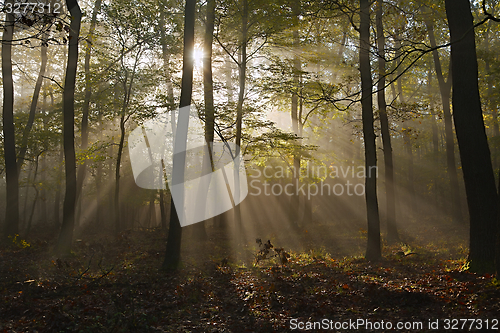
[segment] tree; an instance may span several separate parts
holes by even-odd
[[[172,45],[174,42],[173,40],[167,41],[167,35],[165,29],[165,7],[160,1],[160,7],[159,9],[160,13],[159,20],[160,40],[162,51],[162,56],[164,72],[164,76],[166,80],[167,90],[167,99],[168,109],[171,113],[171,120],[172,124],[176,124],[175,113],[175,107],[174,94],[172,80],[169,66],[170,58],[172,51]],[[164,191],[160,190],[159,199],[160,203],[161,221],[162,229],[165,230],[167,229],[167,210],[165,204]],[[172,126],[175,128],[175,125]]]
[[[92,94],[92,85],[90,67],[91,54],[95,28],[97,20],[97,15],[100,10],[102,0],[96,0],[92,14],[89,31],[87,37],[87,42],[85,50],[85,61],[84,65],[85,75],[85,94],[83,104],[81,127],[81,151],[85,151],[88,147],[89,126],[88,128],[90,102]],[[81,201],[81,194],[86,174],[87,165],[87,161],[85,158],[82,165],[79,167],[77,177],[77,200]]]
[[[393,156],[389,123],[387,113],[387,109],[385,93],[385,78],[386,74],[385,47],[385,40],[383,24],[383,0],[377,0],[376,17],[377,44],[378,52],[378,71],[377,98],[379,111],[384,158],[385,170],[386,207],[387,211],[387,238],[389,243],[397,242],[399,238],[396,222],[395,187],[394,181]]]
[[[240,187],[239,168],[240,168],[239,159],[242,135],[243,107],[245,98],[246,76],[248,58],[247,57],[248,35],[248,17],[249,13],[248,2],[247,0],[242,0],[241,23],[241,29],[239,61],[239,89],[237,106],[236,111],[236,127],[235,142],[236,148],[235,157],[236,157],[234,170],[235,184],[235,194],[234,198],[235,202],[239,202]],[[242,230],[241,219],[241,208],[239,204],[234,207],[234,218],[237,230],[238,236],[241,237]]]
[[[68,54],[63,96],[63,135],[66,187],[63,210],[63,220],[56,248],[57,253],[68,254],[71,248],[75,218],[76,194],[76,162],[74,138],[74,131],[75,87],[78,59],[78,53],[80,26],[82,14],[79,6],[77,0],[66,0],[66,5],[71,15],[71,23],[69,29],[69,39]]]
[[[484,125],[478,83],[478,70],[473,21],[469,0],[446,0],[445,4],[451,39],[451,49],[453,96],[452,95],[453,113],[463,172],[470,218],[470,250],[469,254],[470,270],[476,272],[494,272],[495,249],[498,217],[498,199],[488,143]]]
[[[301,11],[301,2],[296,0],[292,2],[292,8],[294,28],[292,34],[292,43],[295,50],[293,61],[293,87],[295,91],[292,92],[291,105],[291,117],[293,133],[298,137],[301,135],[299,128],[299,122],[302,123],[298,113],[299,105],[299,90],[301,66],[301,61],[296,53],[299,48],[300,39],[299,36],[299,29],[298,24]],[[299,217],[299,196],[296,190],[295,190],[290,198],[290,218],[292,226],[298,227]],[[299,186],[301,160],[300,151],[295,151],[293,158],[293,172],[292,183],[295,188]]]
[[[379,211],[378,207],[376,181],[376,170],[375,172],[377,163],[374,124],[372,94],[372,82],[369,53],[370,54],[370,0],[360,0],[360,25],[359,29],[360,35],[359,61],[360,65],[361,81],[361,97],[362,111],[363,133],[365,148],[365,190],[368,230],[368,236],[366,254],[367,260],[378,260],[381,256],[380,231]]]
[[[131,114],[127,114],[130,104],[132,93],[132,89],[134,85],[134,81],[142,50],[141,46],[136,53],[134,59],[132,71],[130,73],[123,61],[123,53],[126,47],[122,47],[122,69],[124,73],[124,76],[122,80],[123,88],[123,99],[120,110],[120,117],[119,121],[120,133],[120,137],[119,141],[115,167],[115,180],[114,203],[114,215],[115,233],[117,234],[122,231],[123,227],[120,214],[120,171],[125,140],[126,130],[125,126]],[[131,78],[129,80],[129,73]]]
[[[192,54],[194,47],[194,36],[195,14],[196,0],[186,0],[185,8],[184,33],[183,68],[181,88],[180,108],[186,107],[191,104],[194,60]],[[162,269],[170,270],[178,268],[180,261],[180,255],[182,235],[182,231],[177,208],[184,210],[184,202],[178,203],[178,207],[175,206],[172,197],[171,202],[171,210],[169,226],[169,231],[167,240],[165,257],[162,265]],[[184,159],[178,159],[174,160],[172,175],[173,179],[177,178],[175,173],[179,172],[179,178],[184,179],[184,174],[185,156]],[[175,144],[181,144],[182,136],[176,136]],[[186,138],[183,139],[185,144]],[[178,151],[176,148],[174,151]]]
[[[41,64],[40,69],[36,83],[30,107],[29,117],[23,132],[22,140],[20,148],[19,155],[17,159],[17,163],[18,173],[20,173],[24,162],[26,153],[28,146],[28,141],[30,134],[35,118],[36,114],[36,110],[41,89],[46,69],[47,63],[47,48],[48,46],[47,37],[45,33],[42,39],[41,52]]]
[[[4,230],[5,236],[17,234],[19,231],[19,200],[18,171],[16,163],[15,131],[14,122],[14,86],[12,72],[12,44],[15,18],[12,13],[6,13],[4,29],[2,40],[2,71],[3,93],[3,112],[2,116],[5,164],[7,199],[6,205],[5,226]],[[13,3],[13,0],[7,3]]]
[[[203,62],[203,77],[204,99],[205,111],[204,109],[205,121],[205,139],[208,149],[208,155],[205,149],[202,162],[203,173],[214,171],[214,166],[212,158],[212,149],[214,141],[215,123],[214,91],[213,84],[212,61],[212,52],[213,36],[215,20],[215,11],[216,5],[215,0],[208,0],[206,8],[205,32],[203,46],[204,55]],[[206,209],[206,199],[208,192],[210,183],[204,182],[198,192],[197,199],[197,206],[202,209]],[[194,226],[196,235],[200,240],[204,240],[208,239],[204,223],[198,223]]]
[[[450,95],[452,76],[452,72],[450,71],[447,82],[444,79],[439,55],[437,49],[433,49],[432,53],[442,101],[444,115],[445,127],[446,150],[447,164],[447,168],[450,186],[451,207],[453,219],[455,222],[459,223],[463,222],[463,217],[460,205],[460,194],[458,184],[458,180],[454,149],[455,148],[452,125],[452,117],[450,107]],[[436,48],[436,42],[434,32],[434,27],[432,22],[428,18],[425,22],[428,31],[430,44],[432,48]]]

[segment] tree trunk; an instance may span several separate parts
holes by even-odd
[[[156,191],[154,191],[150,200],[149,207],[150,216],[149,223],[149,228],[154,228],[157,226],[156,215],[156,208],[155,204],[156,196]]]
[[[191,104],[193,73],[194,62],[192,57],[192,53],[194,49],[194,33],[196,0],[186,0],[185,9],[184,34],[183,69],[181,88],[180,108],[186,107]],[[182,229],[180,225],[179,216],[175,204],[171,198],[171,210],[169,230],[166,247],[166,251],[164,261],[162,265],[162,269],[177,269],[180,262],[180,256],[182,233]],[[175,158],[173,166],[173,174],[179,172],[179,177],[183,179],[184,175],[185,160],[179,159],[181,163],[174,163],[178,161]],[[175,145],[182,145],[181,140],[175,139]],[[184,209],[183,201],[178,208]],[[175,151],[179,151],[177,148]]]
[[[124,67],[125,73],[123,84],[123,92],[124,90],[120,121],[120,139],[118,147],[118,152],[115,167],[115,182],[114,205],[114,217],[115,231],[117,235],[123,228],[123,224],[120,218],[120,200],[119,196],[120,192],[120,175],[121,161],[123,153],[124,143],[126,133],[125,122],[129,119],[126,115],[130,102],[131,95],[137,68],[142,51],[139,49],[135,57],[131,76],[127,88],[128,76],[128,71]]]
[[[248,31],[248,0],[242,0],[242,19],[240,49],[239,74],[239,90],[237,107],[236,128],[235,144],[236,144],[234,175],[235,181],[235,185],[234,202],[239,204],[240,185],[239,173],[240,163],[240,151],[242,132],[243,107],[245,96],[246,75],[247,61],[247,53]],[[242,237],[241,206],[236,204],[234,208],[234,218],[237,231],[238,237]]]
[[[411,135],[411,128],[406,128],[403,133],[405,148],[407,157],[408,173],[407,185],[408,199],[408,207],[409,205],[408,213],[410,218],[415,218],[415,209],[416,211],[415,204],[416,200],[415,200],[414,177],[414,164],[413,147]]]
[[[41,55],[41,64],[40,69],[33,93],[28,120],[24,129],[18,158],[17,159],[17,163],[18,175],[21,171],[22,165],[23,165],[28,145],[29,136],[35,119],[36,114],[36,110],[41,89],[46,69],[47,61],[47,48],[46,39],[47,37],[45,33],[42,38]]]
[[[454,150],[455,146],[454,142],[453,133],[452,117],[450,107],[450,93],[453,74],[452,70],[450,70],[448,80],[445,82],[437,49],[432,52],[433,57],[442,100],[445,126],[446,153],[447,159],[447,170],[449,177],[450,187],[451,207],[452,217],[455,222],[459,223],[463,223],[464,219],[461,208],[460,201],[460,195],[459,191],[457,170]],[[431,47],[436,47],[436,42],[434,34],[434,28],[432,22],[426,21],[425,23],[428,31]]]
[[[103,174],[103,169],[102,162],[98,162],[96,169],[96,193],[95,197],[96,203],[95,217],[94,220],[96,226],[101,224],[103,206],[102,201],[104,200],[102,188]],[[102,113],[99,108],[98,122],[100,127],[99,134],[99,141],[102,142],[103,140],[103,134],[104,128],[102,125]]]
[[[57,185],[54,202],[54,224],[57,229],[61,228],[60,221],[60,207],[62,175],[62,166],[64,154],[64,150],[62,144],[61,146],[58,163],[57,180],[56,178]]]
[[[125,106],[120,117],[120,139],[118,147],[118,150],[115,167],[115,181],[114,204],[113,206],[114,210],[114,218],[115,234],[118,235],[122,230],[122,226],[120,212],[120,174],[121,160],[123,151],[125,134]],[[127,95],[125,91],[125,100]],[[125,85],[126,87],[126,80]]]
[[[82,14],[79,6],[76,0],[66,0],[66,4],[71,16],[69,39],[68,56],[63,97],[63,117],[64,121],[63,126],[64,150],[65,162],[66,187],[63,210],[63,220],[61,229],[56,248],[56,252],[63,254],[69,254],[71,248],[75,218],[76,190],[76,164],[74,140],[74,102],[75,86],[78,58],[78,44],[81,18]]]
[[[387,239],[389,243],[399,242],[399,238],[396,221],[395,189],[394,182],[393,160],[390,129],[387,114],[387,109],[385,93],[385,77],[386,73],[385,48],[385,39],[383,27],[383,0],[377,0],[376,18],[377,34],[378,60],[379,74],[377,90],[378,90],[377,96],[380,118],[383,146],[385,173],[385,178],[387,221]]]
[[[290,224],[297,229],[299,221],[299,214],[300,200],[296,188],[299,187],[300,175],[300,169],[301,157],[299,151],[295,151],[293,157],[293,169],[292,184],[295,189],[290,198]],[[291,102],[291,115],[292,129],[294,134],[299,138],[299,124],[298,113],[299,97],[298,93],[300,83],[301,61],[295,53],[293,60],[293,78],[292,89],[297,91],[292,91]],[[292,34],[292,43],[294,50],[299,50],[299,44],[300,44],[298,27],[299,23],[300,9],[300,1],[293,1],[292,4],[293,20],[294,28]]]
[[[171,114],[171,120],[174,138],[175,136],[175,132],[176,122],[174,109],[175,107],[173,87],[172,81],[169,68],[169,62],[170,54],[168,48],[168,43],[166,38],[165,25],[165,12],[163,7],[160,8],[160,40],[162,48],[163,65],[166,77],[168,109]],[[162,217],[162,228],[165,232],[167,229],[167,219],[166,206],[167,204],[163,198],[163,190],[160,190],[160,197],[161,207],[163,206],[164,215]],[[168,188],[168,184],[166,184],[167,188],[167,195],[169,190]]]
[[[14,28],[14,22],[15,18],[12,14],[6,13],[5,23],[2,41],[2,71],[3,93],[3,113],[2,117],[3,127],[4,154],[6,185],[6,212],[5,219],[4,236],[14,235],[19,233],[19,196],[18,173],[16,162],[15,131],[13,110],[14,104],[14,89],[12,71],[12,63],[11,59],[12,51],[12,43]]]
[[[432,92],[432,77],[431,64],[429,64],[427,84],[428,84],[429,111],[431,116],[432,136],[432,143],[434,160],[439,160],[439,149],[438,130],[436,118],[436,114],[434,108]],[[434,195],[435,205],[438,206],[440,201],[441,196],[439,195],[438,184],[439,183],[438,178],[438,174],[436,171],[433,176],[434,176]]]
[[[49,142],[45,141],[42,143],[44,152],[41,156],[41,162],[40,160],[41,168],[41,175],[40,175],[42,186],[40,191],[41,203],[41,216],[40,218],[43,223],[47,224],[48,219],[47,210],[47,191],[45,190],[46,178],[46,170],[47,166],[46,161],[46,152],[48,149],[48,143]],[[45,132],[47,129],[47,125],[45,113],[47,109],[47,91],[46,84],[47,86],[46,80],[43,91],[42,107],[41,109],[40,116],[42,117],[43,129]]]
[[[26,179],[25,191],[23,207],[23,213],[21,221],[23,221],[22,222],[19,229],[22,230],[23,228],[23,224],[27,222],[28,206],[29,191],[30,187],[29,184],[33,167],[32,164],[34,163],[30,163],[28,169],[28,173]]]
[[[402,47],[399,34],[396,34],[394,38],[395,40],[396,56],[397,60],[396,64],[397,66],[397,70],[396,72],[398,73],[396,83],[397,81],[398,97],[400,102],[402,103],[404,102],[404,98],[402,82],[402,75],[400,75],[401,71],[402,55],[401,49]]]
[[[428,73],[428,88],[429,108],[431,116],[432,136],[432,138],[433,152],[436,158],[437,158],[439,151],[438,129],[437,127],[436,114],[434,108],[432,92],[432,72],[430,67],[429,66]]]
[[[453,77],[453,114],[462,165],[470,217],[470,250],[469,254],[470,270],[476,272],[493,272],[495,267],[495,247],[498,218],[498,198],[487,139],[483,119],[478,84],[478,70],[473,22],[469,0],[446,0],[445,3],[451,38],[451,54]]]
[[[35,191],[35,196],[33,202],[28,220],[26,229],[24,233],[25,237],[29,235],[32,225],[33,218],[36,206],[37,201],[39,196],[39,191],[37,187],[36,186],[36,179],[38,170],[39,162],[39,154],[37,154],[35,162],[35,167],[32,185]],[[28,177],[27,187],[29,187],[29,179]],[[27,210],[27,206],[25,209]]]
[[[163,190],[159,190],[159,199],[160,211],[161,225],[161,229],[164,231],[166,231],[167,227],[167,221],[165,205],[164,192]]]
[[[162,48],[163,65],[166,77],[167,89],[167,99],[169,106],[169,111],[171,112],[174,110],[175,106],[173,90],[173,86],[170,73],[169,67],[169,63],[170,53],[168,49],[168,43],[166,38],[165,23],[165,13],[164,8],[160,8],[160,16],[159,20],[160,24],[160,40]]]
[[[84,151],[88,148],[88,133],[89,131],[88,126],[89,110],[92,91],[92,86],[90,68],[91,52],[93,39],[97,18],[97,14],[100,10],[102,0],[96,0],[93,11],[88,34],[87,37],[87,43],[85,53],[85,62],[84,66],[85,74],[85,92],[82,110],[81,135],[81,150]],[[86,176],[87,159],[85,158],[78,169],[77,180],[77,200],[81,200],[80,196],[83,188],[83,184]]]
[[[203,51],[204,49],[203,70],[204,98],[205,110],[205,139],[208,149],[208,154],[203,154],[203,158],[202,165],[204,172],[212,172],[214,169],[212,158],[212,147],[214,140],[215,115],[213,91],[212,62],[212,51],[213,35],[215,19],[215,0],[207,0],[207,9],[205,25],[205,33]],[[206,200],[210,184],[203,183],[198,193],[197,202],[197,206],[201,208],[206,206]],[[198,240],[205,241],[208,237],[205,227],[205,223],[201,222],[194,225],[194,231]]]
[[[361,93],[363,134],[365,145],[365,170],[366,174],[365,181],[365,189],[367,216],[368,232],[366,255],[366,259],[371,260],[378,260],[381,256],[380,230],[380,226],[376,187],[376,167],[377,163],[374,127],[372,92],[372,83],[370,63],[370,0],[360,0],[360,44],[359,55],[361,79]]]

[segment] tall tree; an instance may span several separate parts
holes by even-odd
[[[241,19],[241,28],[239,62],[239,89],[237,106],[236,111],[236,132],[235,139],[236,149],[235,156],[236,156],[234,172],[235,182],[235,186],[234,201],[239,203],[240,185],[239,170],[240,166],[239,163],[240,159],[239,158],[242,135],[243,106],[245,98],[246,78],[246,74],[248,58],[247,59],[248,29],[248,17],[249,13],[248,0],[242,0]],[[241,229],[241,208],[238,203],[234,208],[234,216],[236,227],[237,228]],[[237,231],[238,235],[241,235],[241,230]]]
[[[167,35],[165,29],[165,7],[160,0],[159,6],[160,4],[159,12],[160,10],[159,23],[160,37],[160,41],[162,48],[162,53],[163,67],[165,72],[165,76],[167,88],[167,97],[168,109],[171,113],[171,118],[172,126],[175,127],[176,122],[174,108],[175,110],[174,94],[172,80],[169,66],[171,49],[169,51],[169,44],[167,39]],[[162,229],[165,230],[167,229],[167,212],[164,194],[164,190],[160,190],[159,196],[161,215],[161,221]]]
[[[79,36],[82,13],[78,4],[77,0],[66,0],[66,5],[71,15],[71,20],[69,34],[69,41],[67,63],[63,95],[63,138],[65,165],[66,187],[63,208],[63,220],[56,248],[57,253],[68,254],[70,251],[72,242],[75,218],[76,192],[76,161],[74,139],[74,119],[75,87],[78,59]]]
[[[373,110],[372,91],[372,81],[370,63],[370,0],[360,0],[360,25],[359,29],[360,35],[360,41],[359,56],[361,79],[361,94],[363,135],[365,147],[365,190],[368,230],[368,236],[366,254],[367,260],[378,260],[381,256],[380,227],[379,214],[376,187],[376,165],[377,165]]]
[[[203,45],[204,56],[203,61],[203,80],[204,94],[205,116],[205,139],[208,149],[203,156],[203,173],[213,171],[214,166],[212,159],[212,146],[214,141],[215,119],[214,97],[212,69],[212,52],[213,36],[215,20],[215,9],[216,5],[215,0],[208,0],[206,7],[205,33]],[[203,182],[197,197],[197,206],[206,210],[206,199],[210,184]],[[204,223],[198,223],[194,226],[197,237],[201,240],[205,240],[208,238]]]
[[[2,39],[2,72],[3,94],[3,115],[2,113],[3,129],[4,153],[6,180],[6,207],[5,226],[4,230],[5,236],[17,234],[19,230],[19,198],[18,171],[16,163],[15,131],[14,120],[14,86],[12,72],[12,44],[15,18],[12,13],[6,13],[4,29]],[[5,2],[12,5],[14,1],[10,0]]]
[[[195,15],[196,0],[186,0],[185,8],[184,31],[183,66],[181,89],[180,108],[186,107],[191,104],[194,60],[192,55],[194,48],[194,37]],[[182,230],[177,209],[183,209],[183,203],[176,208],[172,197],[171,202],[171,211],[165,257],[162,265],[162,269],[177,269],[180,262],[180,255],[182,235]],[[184,179],[184,169],[185,159],[175,159],[173,166],[173,173],[172,178],[176,177],[175,173],[179,172],[179,178]],[[183,139],[176,135],[175,145]]]
[[[291,102],[291,120],[293,133],[298,137],[300,136],[299,125],[300,121],[298,112],[299,106],[299,91],[301,68],[301,61],[297,54],[299,49],[300,40],[299,35],[299,18],[301,10],[301,5],[300,1],[294,0],[292,3],[292,20],[294,25],[292,35],[292,45],[294,49],[293,66],[293,88]],[[299,217],[299,198],[298,191],[294,190],[290,198],[290,220],[293,227],[298,227]],[[292,182],[293,186],[298,187],[300,178],[300,168],[301,160],[300,151],[295,150],[293,158],[293,173]]]
[[[395,187],[394,181],[393,156],[389,123],[387,113],[387,109],[385,93],[385,80],[386,72],[385,49],[385,40],[383,24],[383,0],[377,0],[376,17],[377,49],[378,47],[378,74],[377,97],[380,119],[384,158],[385,173],[386,206],[387,214],[387,238],[390,243],[398,241],[399,237],[396,222]]]
[[[452,81],[452,70],[448,75],[448,80],[445,81],[439,56],[437,49],[433,49],[432,53],[442,101],[444,117],[445,127],[446,152],[447,162],[447,169],[450,186],[451,207],[453,220],[458,223],[463,222],[463,215],[460,206],[460,194],[459,190],[457,170],[454,151],[455,147],[453,135],[452,118],[450,107],[450,93]],[[432,48],[436,48],[436,43],[433,22],[427,19],[425,23],[428,31],[430,44]]]
[[[28,142],[31,131],[35,118],[36,114],[36,110],[41,89],[46,69],[47,63],[47,46],[48,48],[47,36],[48,35],[44,34],[42,39],[41,48],[41,64],[40,69],[35,86],[30,107],[29,116],[23,132],[22,141],[20,146],[19,155],[17,159],[17,163],[18,173],[20,173],[22,166],[24,162],[26,153],[28,148]]]
[[[85,91],[82,111],[81,134],[81,150],[83,151],[88,148],[88,139],[89,129],[88,125],[90,104],[92,93],[92,83],[91,78],[90,65],[92,46],[97,19],[97,15],[100,10],[102,0],[96,0],[93,10],[89,30],[86,41],[84,69],[85,73]],[[81,200],[80,196],[85,178],[87,165],[87,159],[84,159],[78,170],[77,179],[77,200]]]
[[[142,51],[140,46],[134,58],[134,61],[132,70],[129,81],[129,71],[125,65],[122,56],[122,68],[125,74],[123,80],[123,98],[120,113],[119,128],[120,126],[120,139],[119,141],[115,167],[115,181],[114,204],[114,221],[116,234],[122,231],[123,227],[120,214],[120,173],[121,163],[125,141],[126,129],[125,127],[126,123],[130,117],[127,113],[130,104],[134,82]],[[121,52],[125,52],[125,48],[123,47]]]
[[[478,84],[478,70],[473,20],[469,0],[446,0],[445,4],[451,39],[452,80],[453,88],[453,115],[463,171],[465,186],[470,217],[470,250],[469,254],[470,270],[476,272],[494,272],[495,248],[498,218],[498,199],[488,143],[483,120]]]

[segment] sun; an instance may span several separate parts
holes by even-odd
[[[200,66],[202,66],[203,63],[204,53],[203,49],[199,48],[195,48],[193,51],[193,58],[195,65]]]

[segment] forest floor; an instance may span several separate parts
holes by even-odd
[[[39,236],[23,240],[16,238],[0,249],[0,332],[284,332],[310,328],[318,321],[331,332],[364,331],[370,326],[381,332],[392,330],[400,332],[453,331],[467,331],[471,328],[500,328],[500,282],[491,276],[472,274],[463,269],[467,251],[464,232],[449,232],[457,228],[445,225],[441,227],[425,226],[417,223],[407,234],[407,243],[383,247],[383,260],[368,262],[361,256],[366,239],[366,231],[362,229],[337,235],[337,248],[315,247],[317,240],[295,252],[286,248],[273,258],[274,248],[270,249],[266,259],[255,262],[260,246],[254,241],[241,247],[252,259],[235,259],[226,253],[224,237],[210,228],[210,240],[199,244],[183,244],[183,267],[176,272],[158,271],[163,259],[165,236],[160,230],[136,230],[127,232],[112,240],[84,238],[77,241],[69,258],[58,258],[52,254],[53,238]],[[303,233],[323,235],[327,239],[328,226],[316,226]],[[280,238],[270,238],[273,246],[282,246]],[[433,236],[429,239],[418,236],[425,230]],[[397,323],[407,324],[406,329],[396,328]],[[267,242],[266,234],[262,236],[263,244]],[[358,255],[344,256],[348,252]]]

